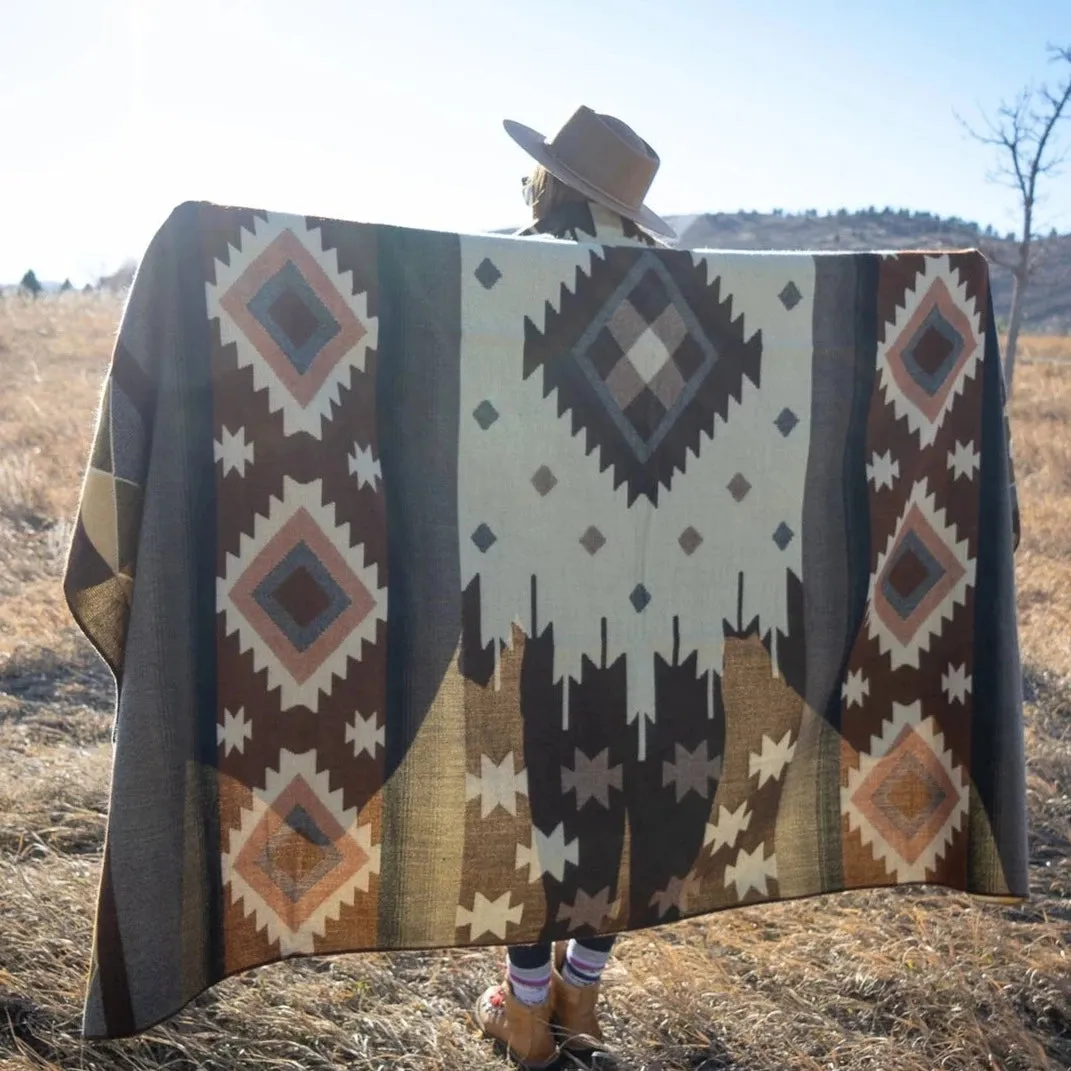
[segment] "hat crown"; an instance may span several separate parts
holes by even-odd
[[[597,113],[582,105],[548,143],[548,149],[560,164],[614,201],[634,211],[640,208],[658,171],[659,159],[653,149],[626,124],[615,117]]]
[[[550,141],[532,128],[508,119],[502,121],[507,133],[532,157],[557,179],[591,201],[599,203],[653,233],[675,239],[676,234],[672,226],[643,203],[659,168],[659,157],[652,147],[625,123],[613,116],[598,113],[582,105]]]

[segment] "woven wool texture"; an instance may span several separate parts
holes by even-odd
[[[1005,900],[1027,895],[1023,741],[1012,563],[1019,526],[986,261],[977,253],[845,254],[729,253],[664,249],[582,206],[549,235],[471,236],[186,204],[157,233],[137,274],[114,349],[64,583],[70,609],[118,679],[114,779],[84,1025],[87,1037],[127,1036],[162,1020],[225,976],[293,955],[541,941],[635,929],[741,906],[852,889],[925,882]]]

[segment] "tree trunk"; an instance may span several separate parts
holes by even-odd
[[[1026,273],[1024,269],[1014,271],[1014,281],[1010,312],[1007,338],[1005,348],[1005,379],[1007,395],[1011,395],[1016,356],[1017,344],[1021,326],[1023,298],[1026,286]]]

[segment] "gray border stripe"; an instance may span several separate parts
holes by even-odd
[[[430,894],[448,900],[450,879],[440,869],[452,869],[453,828],[464,814],[464,734],[448,731],[457,719],[464,719],[463,696],[454,662],[461,634],[461,589],[458,532],[457,450],[460,397],[461,267],[459,236],[384,227],[380,231],[380,308],[377,415],[388,532],[388,638],[385,724],[386,756],[380,896],[380,943],[385,947],[451,941],[454,929],[436,935]],[[415,764],[424,777],[415,781],[406,760],[419,736],[444,748],[455,738],[461,765],[446,755]],[[457,685],[441,694],[448,677]]]
[[[856,256],[819,256],[815,258],[815,294],[812,325],[813,351],[810,442],[803,514],[804,633],[806,640],[805,705],[797,756],[812,756],[810,763],[798,760],[789,767],[781,808],[785,814],[816,814],[816,838],[785,871],[793,873],[799,889],[782,888],[783,895],[804,894],[842,886],[839,785],[841,682],[864,608],[868,574],[868,506],[865,481],[865,443],[877,345],[870,314],[861,320],[846,310],[872,307],[877,297],[872,272],[860,271]]]

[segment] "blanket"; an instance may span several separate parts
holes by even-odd
[[[1024,753],[1013,568],[1019,526],[987,263],[977,251],[843,254],[708,252],[537,237],[460,235],[190,203],[177,208],[151,241],[127,300],[102,398],[64,583],[68,606],[117,679],[113,782],[82,1031],[94,1039],[134,1034],[171,1015],[221,978],[290,956],[531,942],[640,929],[726,909],[852,889],[925,883],[1009,901],[1027,895]]]

